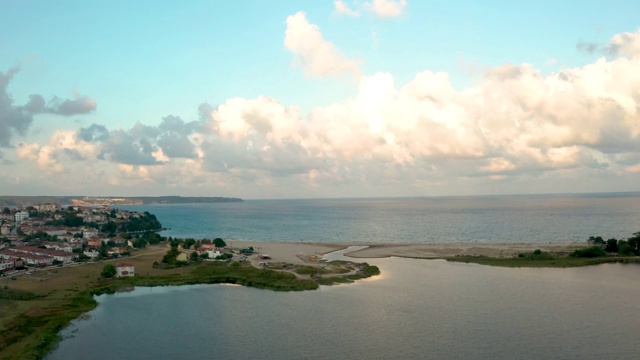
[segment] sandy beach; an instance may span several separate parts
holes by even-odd
[[[234,248],[244,248],[252,246],[257,254],[269,255],[273,262],[284,262],[296,264],[306,264],[313,263],[315,259],[321,258],[323,254],[343,249],[353,245],[367,245],[367,248],[346,253],[346,257],[361,258],[373,258],[398,257],[432,259],[445,258],[460,256],[482,256],[503,258],[516,256],[523,252],[530,252],[536,249],[563,254],[568,254],[576,248],[587,245],[583,242],[575,243],[551,243],[543,244],[521,243],[499,243],[495,244],[479,243],[434,243],[412,244],[368,244],[330,243],[272,242],[231,241],[228,245]],[[252,256],[251,261],[260,261],[257,256]]]

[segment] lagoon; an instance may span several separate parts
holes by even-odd
[[[282,359],[360,359],[419,358],[452,359],[487,358],[532,359],[548,358],[617,359],[635,358],[640,325],[635,316],[640,310],[640,265],[607,264],[589,267],[564,269],[500,268],[442,261],[390,258],[370,260],[381,268],[382,276],[346,285],[323,287],[316,291],[283,293],[230,285],[202,285],[175,287],[138,288],[131,292],[98,296],[99,306],[89,314],[89,319],[75,321],[62,333],[65,338],[48,359],[150,359],[167,358]]]

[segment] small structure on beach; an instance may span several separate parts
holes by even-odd
[[[116,277],[128,277],[126,276],[133,277],[135,274],[135,268],[133,264],[127,263],[118,263],[116,266]]]

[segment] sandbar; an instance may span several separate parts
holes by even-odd
[[[429,259],[444,259],[459,256],[482,256],[498,258],[508,258],[537,249],[558,254],[569,254],[574,250],[585,246],[586,242],[560,243],[424,243],[400,244],[360,243],[279,242],[237,241],[228,241],[228,245],[234,248],[243,248],[252,246],[258,254],[267,254],[276,261],[286,262],[296,264],[308,264],[310,259],[320,258],[327,253],[347,248],[352,245],[364,245],[368,248],[345,253],[345,256],[360,259],[394,257]]]

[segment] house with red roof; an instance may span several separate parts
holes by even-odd
[[[116,277],[127,277],[125,276],[133,277],[135,274],[135,268],[133,264],[129,263],[117,263],[116,266]]]

